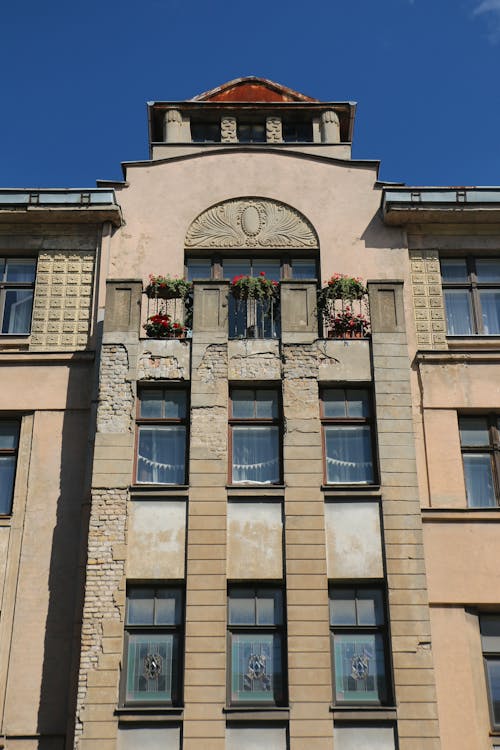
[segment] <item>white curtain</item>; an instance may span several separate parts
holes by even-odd
[[[325,427],[326,449],[327,481],[331,483],[368,483],[373,481],[373,475],[370,427],[364,426],[337,425]]]
[[[138,482],[144,483],[167,484],[185,484],[185,426],[152,426],[139,428],[139,440],[137,478]]]
[[[481,291],[480,295],[484,332],[487,334],[500,334],[500,292],[494,291]]]
[[[234,483],[251,483],[266,484],[279,482],[279,466],[278,427],[265,426],[253,427],[234,426],[233,431],[233,474],[232,478]]]
[[[491,462],[489,454],[476,454],[466,453],[463,456],[467,498],[469,507],[490,507],[496,505],[491,466]]]
[[[469,299],[469,291],[446,290],[444,295],[446,311],[447,331],[448,335],[469,335],[473,333],[471,323],[471,319]]]

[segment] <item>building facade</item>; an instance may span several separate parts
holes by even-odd
[[[0,629],[0,718],[4,747],[19,750],[133,750],[255,750],[492,750],[500,736],[500,591],[497,586],[500,476],[500,391],[497,347],[500,340],[500,190],[407,188],[378,182],[378,162],[351,159],[355,105],[348,102],[321,102],[260,78],[236,80],[185,102],[149,103],[150,160],[124,164],[124,181],[85,191],[0,191],[2,364],[0,574],[3,590]]]

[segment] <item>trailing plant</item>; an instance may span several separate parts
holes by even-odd
[[[178,321],[176,320],[172,320],[166,313],[158,313],[149,317],[147,321],[143,326],[146,332],[146,335],[151,338],[175,338],[185,336],[187,328]]]
[[[232,280],[230,286],[230,291],[233,297],[238,300],[246,300],[250,299],[261,300],[270,300],[277,297],[279,288],[279,284],[276,280],[267,279],[264,271],[261,271],[257,276],[241,275],[235,276]]]
[[[365,337],[369,332],[370,324],[366,316],[360,313],[354,313],[348,305],[343,310],[332,313],[327,321],[328,328],[331,335],[336,338],[354,337],[352,336]]]
[[[368,292],[361,278],[348,276],[344,274],[335,273],[325,282],[325,286],[318,292],[317,299],[317,304],[318,312],[328,324],[332,315],[332,308],[335,308],[335,301],[341,301],[343,309],[345,302],[352,302],[356,300],[362,300]]]
[[[168,275],[159,275],[149,274],[149,282],[145,290],[146,295],[151,298],[174,299],[186,299],[192,288],[191,282],[185,280],[185,279]]]

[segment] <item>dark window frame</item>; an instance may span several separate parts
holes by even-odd
[[[240,250],[230,250],[223,253],[213,254],[186,254],[185,263],[185,278],[190,279],[189,266],[189,261],[208,261],[211,265],[211,274],[202,280],[224,280],[224,260],[237,260],[240,253],[242,261],[250,260],[256,267],[257,275],[262,269],[258,267],[259,261],[272,260],[280,262],[280,281],[285,281],[297,279],[293,274],[293,263],[299,261],[306,261],[315,265],[315,275],[310,277],[298,278],[301,282],[305,280],[319,282],[319,253],[314,249],[309,257],[302,251],[293,253],[270,249],[264,252],[247,248],[243,254]]]
[[[500,506],[500,414],[493,412],[488,413],[462,414],[458,414],[458,423],[461,453],[467,503],[468,507],[483,508],[494,508]],[[466,470],[464,460],[464,455],[471,454],[477,454],[478,452],[489,455],[492,475],[493,489],[495,497],[495,505],[473,505],[469,503],[469,498],[467,492]],[[461,423],[468,418],[475,419],[482,419],[486,420],[489,442],[488,444],[467,445],[463,445],[460,431]]]
[[[124,626],[123,664],[121,675],[119,693],[119,705],[124,708],[159,707],[183,707],[185,632],[185,587],[179,583],[163,583],[132,583],[127,585],[127,591]],[[175,672],[172,665],[172,680],[171,693],[172,697],[170,701],[164,700],[151,701],[145,700],[127,700],[127,688],[129,661],[128,655],[129,649],[129,635],[134,634],[139,634],[148,633],[161,635],[171,633],[177,638]],[[147,625],[141,624],[129,624],[128,619],[128,604],[130,596],[130,592],[138,589],[154,591],[155,602],[159,591],[176,592],[181,600],[179,606],[181,615],[178,623],[172,625],[158,624]]]
[[[138,382],[136,404],[136,428],[134,462],[133,476],[134,478],[134,485],[140,487],[183,487],[187,485],[188,479],[190,437],[189,433],[190,421],[190,411],[189,392],[187,387],[183,384],[172,382],[159,381],[146,383]],[[140,426],[181,426],[185,427],[184,448],[184,477],[182,483],[143,482],[138,480],[139,448],[139,444]],[[185,416],[182,418],[146,418],[141,416],[141,395],[146,391],[162,390],[163,392],[172,391],[182,392],[185,397]]]
[[[331,654],[332,684],[333,702],[335,706],[353,706],[357,707],[364,706],[392,706],[394,701],[393,687],[388,604],[386,585],[378,579],[374,580],[338,581],[329,581],[329,619]],[[386,699],[382,700],[338,700],[336,694],[335,645],[335,634],[342,635],[380,635],[383,644],[384,656],[384,668]],[[380,592],[382,604],[383,623],[376,625],[338,625],[331,622],[332,593],[340,591],[351,591],[355,591],[355,602],[358,601],[358,592],[371,590]]]
[[[377,484],[378,478],[378,470],[376,458],[376,426],[373,395],[371,390],[368,386],[336,383],[335,385],[325,385],[320,388],[320,411],[322,438],[323,464],[323,483],[325,486],[336,487],[348,486],[371,487]],[[326,428],[331,425],[357,425],[368,426],[370,431],[372,475],[372,481],[366,482],[328,482],[328,475],[327,464],[328,454],[327,455]],[[369,416],[365,417],[329,417],[325,415],[324,400],[325,392],[330,390],[357,391],[366,393],[369,409]]]
[[[229,389],[228,418],[228,484],[237,487],[243,487],[252,486],[256,488],[261,487],[271,487],[283,484],[283,414],[281,392],[279,387],[252,385],[243,382],[230,384]],[[278,462],[279,466],[278,479],[273,482],[235,482],[233,478],[233,427],[247,427],[258,426],[278,427]],[[276,394],[277,416],[272,418],[257,417],[251,418],[233,417],[233,394],[235,390],[250,391],[267,391]],[[254,404],[258,401],[254,397]]]
[[[460,282],[451,282],[444,279],[441,270],[441,284],[443,292],[447,330],[447,336],[500,336],[500,331],[496,333],[490,334],[486,333],[484,329],[480,296],[480,290],[496,290],[500,291],[500,282],[482,282],[478,281],[477,267],[477,261],[486,261],[499,259],[494,257],[472,254],[468,254],[464,256],[454,255],[443,255],[440,259],[440,264],[443,261],[465,261],[466,268],[467,280]],[[458,290],[466,291],[468,294],[470,317],[472,332],[455,334],[448,332],[448,322],[447,318],[445,294],[446,290]]]
[[[1,255],[0,260],[4,262],[4,277],[0,276],[0,336],[16,337],[31,335],[33,310],[38,258],[34,255],[21,255],[23,256]],[[15,291],[18,290],[32,290],[30,325],[27,331],[17,332],[3,332],[4,323],[5,303],[6,296],[8,291]],[[6,274],[9,261],[32,261],[34,265],[33,281],[29,282],[11,281],[4,280]]]
[[[15,439],[15,448],[0,448],[0,457],[12,457],[15,459],[14,464],[14,470],[11,484],[9,488],[10,492],[10,499],[8,504],[9,510],[4,513],[0,513],[0,517],[8,517],[12,515],[15,488],[19,457],[19,446],[21,426],[20,418],[19,420],[14,417],[2,417],[0,420],[0,424],[10,424],[15,425],[16,429],[13,435]]]
[[[246,707],[251,708],[274,707],[284,707],[288,705],[288,676],[287,653],[286,603],[284,586],[280,583],[270,581],[268,582],[228,583],[227,598],[227,677],[226,681],[227,687],[227,706],[232,707]],[[275,697],[268,701],[259,700],[239,701],[232,698],[232,634],[252,635],[253,633],[270,634],[277,635],[280,640],[281,676],[282,680],[281,691],[281,697]],[[230,605],[231,593],[239,591],[253,591],[255,601],[257,601],[259,592],[274,592],[279,593],[281,600],[281,624],[267,625],[231,624],[230,619]]]

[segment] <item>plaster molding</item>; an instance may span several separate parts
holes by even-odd
[[[186,236],[186,248],[192,248],[312,248],[318,248],[318,239],[310,222],[294,208],[278,201],[263,198],[250,197],[230,200],[217,204],[200,214],[190,226]]]

